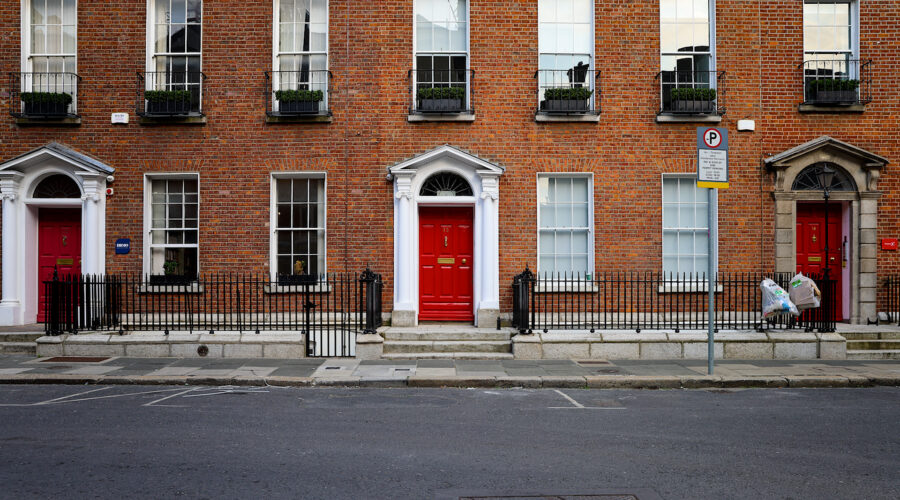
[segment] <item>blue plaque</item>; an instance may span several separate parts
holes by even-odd
[[[124,238],[116,240],[115,247],[115,254],[128,254],[130,251],[130,239]]]

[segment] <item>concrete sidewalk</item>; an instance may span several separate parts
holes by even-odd
[[[441,360],[364,360],[333,358],[271,359],[76,357],[37,358],[28,356],[11,355],[0,357],[0,384],[52,383],[57,384],[126,384],[147,385],[170,384],[214,385],[344,386],[349,387],[477,387],[570,388],[635,388],[658,389],[736,387],[845,387],[900,386],[900,361],[894,360],[727,360],[717,361],[715,375],[708,377],[705,360]]]

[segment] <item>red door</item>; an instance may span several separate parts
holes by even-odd
[[[421,207],[419,213],[419,291],[420,297],[419,320],[460,321],[474,321],[473,292],[473,207]]]
[[[813,204],[797,204],[796,230],[797,271],[806,274],[816,273],[821,275],[826,267],[825,244],[825,211],[823,203]],[[836,298],[835,307],[836,319],[843,319],[842,296],[842,208],[839,203],[829,204],[828,223],[828,266],[830,278],[836,280]]]
[[[42,322],[46,321],[46,291],[42,282],[52,280],[55,268],[60,277],[71,274],[80,274],[81,258],[81,210],[72,208],[56,209],[41,208],[39,214],[38,255],[39,302],[37,322]]]

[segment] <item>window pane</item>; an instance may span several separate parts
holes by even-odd
[[[663,209],[663,227],[670,228],[677,227],[678,206],[674,204],[664,204]]]
[[[45,8],[45,0],[32,0],[32,17],[31,21],[32,25],[40,24],[44,24],[46,11]]]
[[[186,48],[187,52],[201,52],[201,25],[187,25],[187,39]]]
[[[45,30],[44,26],[32,26],[32,53],[40,54],[43,53],[47,53],[45,42],[46,42],[45,35]]]
[[[693,233],[685,231],[679,233],[678,242],[678,250],[679,254],[684,255],[689,255],[694,253],[693,242]]]
[[[276,223],[278,228],[291,228],[291,205],[287,204],[278,204],[277,206]]]
[[[673,231],[665,231],[663,234],[663,255],[671,255],[677,253],[677,233]]]
[[[327,31],[327,24],[310,24],[309,27],[308,41],[304,40],[304,50],[323,52],[327,49],[326,35]]]
[[[582,205],[573,205],[572,210],[572,227],[587,227],[588,223],[588,209],[586,204]]]
[[[575,253],[588,253],[588,235],[587,231],[572,231],[572,251]]]
[[[431,51],[433,46],[432,43],[432,31],[430,23],[417,23],[416,28],[416,48],[420,51]]]
[[[539,206],[540,214],[540,227],[555,227],[556,218],[555,217],[555,207],[551,205],[546,204],[542,204]]]
[[[295,9],[294,4],[294,0],[280,0],[279,15],[279,21],[282,23],[289,23],[294,21],[294,15]]]
[[[310,23],[322,23],[327,23],[326,0],[311,0],[310,5]]]
[[[553,254],[555,246],[554,237],[555,232],[542,230],[539,234],[539,250],[542,255]]]
[[[292,23],[281,23],[279,35],[279,50],[283,52],[290,52],[294,51],[294,41],[295,25]]]
[[[61,0],[47,0],[46,11],[47,20],[46,23],[49,24],[62,24],[62,4]]]
[[[61,26],[55,25],[49,25],[46,27],[47,35],[46,45],[45,49],[47,54],[57,54],[61,53],[62,45],[61,46],[62,37]]]
[[[452,23],[449,25],[450,35],[450,50],[462,52],[466,50],[466,25],[462,23]]]
[[[202,12],[202,4],[201,0],[187,0],[187,22],[192,23],[199,23],[203,20],[201,18]]]
[[[276,179],[276,198],[278,202],[290,202],[291,192],[291,179]]]
[[[558,231],[555,238],[556,246],[555,250],[557,254],[570,254],[572,251],[572,238],[571,234],[567,231]]]
[[[77,24],[76,13],[76,0],[63,0],[63,23],[67,25],[73,25]],[[41,0],[37,0],[38,3]]]
[[[693,206],[689,205],[682,205],[679,209],[679,216],[678,227],[686,228],[690,228],[694,226],[694,210]]]
[[[556,227],[572,227],[574,220],[572,205],[570,204],[566,204],[562,205],[556,205]]]
[[[185,0],[171,0],[172,9],[170,15],[171,13],[171,23],[176,24],[186,23],[186,4]]]

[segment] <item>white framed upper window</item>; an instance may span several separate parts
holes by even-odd
[[[845,79],[858,77],[859,44],[858,39],[859,24],[858,19],[858,1],[849,1],[805,0],[803,6],[804,66],[804,72],[808,79],[823,78],[832,78]]]
[[[169,276],[176,280],[192,281],[197,279],[199,272],[199,174],[147,174],[145,178],[145,248],[144,273],[153,276]]]
[[[457,88],[463,90],[462,109],[469,109],[469,90],[470,80],[468,68],[469,52],[469,16],[467,0],[414,0],[414,64],[413,68],[414,88],[418,93],[434,88]],[[453,92],[437,96],[440,97],[449,96],[456,97]]]
[[[191,92],[191,111],[199,111],[202,91],[202,38],[203,0],[148,0],[148,44],[145,83],[146,90],[183,91]]]
[[[660,72],[658,77],[660,84],[661,113],[695,113],[706,114],[718,111],[717,98],[717,77],[715,55],[715,0],[660,0]]]
[[[326,177],[324,173],[273,173],[271,192],[271,225],[273,229],[271,243],[271,267],[275,276],[287,276],[303,274],[321,275],[326,273]]]
[[[583,278],[587,275],[593,274],[593,215],[592,176],[588,174],[538,174],[537,183],[538,205],[538,273],[553,277],[565,275]]]
[[[667,174],[662,177],[662,242],[663,271],[674,275],[707,273],[708,269],[709,255],[708,247],[709,241],[709,209],[707,188],[697,188],[695,175],[681,174],[671,175]]]
[[[322,96],[320,109],[328,109],[328,42],[329,4],[328,0],[274,0],[273,45],[273,92],[290,90],[319,91]]]
[[[22,35],[21,92],[67,93],[73,98],[69,108],[74,110],[77,97],[77,0],[22,0],[21,9]]]
[[[592,0],[538,0],[539,87],[539,99],[543,100],[545,91],[551,88],[575,88],[582,87],[594,90],[593,65],[594,43],[594,6]]]

